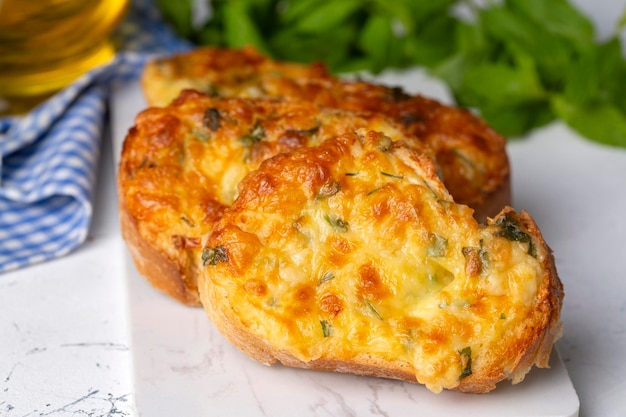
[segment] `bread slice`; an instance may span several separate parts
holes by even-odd
[[[390,141],[383,133],[360,129],[309,148],[303,148],[268,159],[239,184],[239,196],[217,223],[203,248],[199,292],[209,317],[226,338],[252,358],[262,363],[400,379],[423,384],[434,393],[446,389],[475,393],[489,392],[504,378],[519,383],[534,365],[546,368],[553,343],[561,334],[560,312],[563,292],[551,252],[530,215],[506,208],[486,225],[479,225],[468,206],[456,204],[436,174],[436,166],[430,158],[399,141]]]
[[[406,94],[402,89],[359,81],[346,81],[333,76],[320,64],[307,65],[274,61],[250,48],[239,50],[204,47],[182,54],[155,60],[147,65],[142,76],[142,87],[150,106],[165,106],[178,95],[182,88],[190,88],[221,97],[277,97],[310,101],[323,106],[349,110],[377,112],[395,119],[432,149],[442,172],[445,184],[457,202],[474,207],[476,219],[483,221],[499,212],[501,208],[510,203],[510,169],[505,147],[505,139],[499,135],[482,120],[466,110],[442,104],[422,96]]]
[[[406,133],[404,126],[377,114],[323,108],[312,103],[271,99],[218,98],[187,89],[168,107],[147,109],[138,115],[124,142],[118,173],[118,193],[122,232],[138,269],[155,287],[185,304],[200,305],[197,287],[197,252],[201,250],[201,238],[212,230],[213,225],[235,198],[239,181],[268,157],[300,147],[315,145],[344,132],[366,127],[384,132],[390,139],[408,138],[414,148],[427,151],[422,143]]]

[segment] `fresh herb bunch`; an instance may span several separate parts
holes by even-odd
[[[585,137],[605,144],[626,147],[626,65],[617,33],[626,26],[626,13],[622,19],[614,37],[601,43],[596,41],[593,26],[589,19],[565,0],[514,0],[494,1],[480,7],[470,0],[183,0],[177,1],[157,0],[164,15],[181,35],[197,44],[236,47],[250,45],[276,59],[307,63],[323,60],[333,72],[371,71],[376,74],[386,68],[403,68],[420,65],[447,83],[459,105],[474,108],[499,132],[510,137],[522,136],[533,129],[560,118]],[[208,7],[210,16],[205,22],[196,23],[198,1]]]

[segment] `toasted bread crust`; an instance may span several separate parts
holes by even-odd
[[[530,215],[506,208],[484,227],[479,226],[465,208],[454,203],[435,175],[433,163],[398,142],[382,155],[373,141],[381,136],[367,133],[362,150],[354,135],[328,141],[314,148],[298,150],[271,158],[241,182],[239,197],[217,224],[204,247],[208,254],[219,249],[220,257],[206,257],[199,288],[205,310],[218,329],[236,346],[256,360],[269,365],[278,362],[288,366],[390,378],[422,383],[435,392],[443,388],[482,394],[493,390],[503,378],[519,383],[533,366],[547,367],[550,352],[561,331],[560,316],[563,293],[551,253]],[[418,275],[445,265],[451,275],[443,284],[419,281]],[[386,169],[376,194],[360,188],[359,176],[375,175]],[[339,192],[319,198],[321,189],[340,180]],[[447,236],[432,248],[424,236],[434,235]],[[329,294],[340,300],[340,308],[329,307],[324,301]],[[333,274],[330,284],[319,277],[328,267]],[[338,229],[329,219],[333,213],[343,217]],[[328,251],[328,242],[345,241],[336,251]],[[380,311],[363,309],[362,296]],[[427,292],[405,305],[405,298],[421,291]],[[423,213],[414,219],[406,201]],[[388,213],[379,218],[365,213],[384,213]],[[353,280],[360,275],[365,285]],[[393,214],[393,226],[386,223]],[[368,272],[362,274],[361,262]]]
[[[120,207],[120,224],[122,235],[131,253],[131,257],[139,273],[147,279],[153,287],[184,304],[192,306],[200,306],[200,302],[195,275],[195,268],[192,264],[172,258],[163,252],[156,246],[142,236],[137,225],[137,220],[133,218],[123,201],[124,197],[121,192],[118,197],[122,203]]]

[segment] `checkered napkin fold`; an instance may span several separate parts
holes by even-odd
[[[0,118],[0,273],[66,255],[86,240],[92,216],[97,167],[106,115],[107,99],[115,84],[137,78],[145,62],[156,55],[188,49],[189,43],[178,38],[162,20],[150,0],[132,2],[128,15],[118,30],[117,36],[122,48],[112,63],[89,72],[25,116]]]

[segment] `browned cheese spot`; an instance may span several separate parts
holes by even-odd
[[[337,236],[333,236],[329,238],[329,242],[332,249],[328,254],[329,260],[333,265],[338,266],[342,266],[346,264],[348,260],[347,256],[354,248],[353,244],[342,238]]]
[[[279,146],[282,152],[284,152],[305,146],[307,144],[308,140],[307,136],[303,133],[298,131],[289,130],[284,133],[277,139],[277,143]]]
[[[249,157],[249,161],[253,166],[257,166],[261,164],[264,160],[268,159],[277,154],[284,151],[280,149],[279,144],[275,142],[264,141],[260,141],[251,145]]]
[[[224,211],[226,207],[214,199],[212,198],[207,198],[203,205],[204,217],[204,222],[213,223],[220,219],[223,215]]]
[[[482,263],[479,252],[476,248],[465,247],[461,250],[465,258],[465,270],[466,274],[470,277],[474,277],[480,274],[482,269]]]
[[[249,294],[258,297],[264,297],[267,293],[267,286],[263,281],[255,279],[250,279],[245,282],[244,287],[245,291]]]
[[[167,113],[161,117],[154,119],[154,123],[144,123],[141,128],[148,130],[142,134],[151,139],[149,143],[150,147],[155,149],[164,148],[168,148],[178,140],[180,140],[176,133],[181,124],[180,120],[176,117]]]
[[[360,296],[366,299],[379,301],[388,296],[390,292],[386,285],[382,281],[378,270],[372,264],[364,264],[359,267],[358,272],[360,280],[358,290]]]
[[[471,303],[470,308],[470,310],[478,316],[483,317],[485,317],[488,313],[489,309],[489,305],[485,302],[485,297],[484,295],[480,295]]]
[[[201,245],[201,239],[197,237],[191,237],[179,235],[172,235],[172,243],[175,248],[179,250],[182,250],[190,248],[199,248]]]
[[[315,290],[312,286],[307,284],[303,284],[296,289],[294,293],[293,308],[292,312],[295,317],[299,317],[310,313],[314,310],[315,306]]]
[[[330,314],[333,318],[337,316],[343,310],[344,306],[343,302],[337,295],[330,293],[323,295],[320,301],[320,306],[321,310],[325,312]]]
[[[389,204],[389,200],[385,199],[381,201],[377,201],[372,207],[373,213],[375,218],[380,219],[384,217],[389,214],[390,209]]]
[[[427,332],[423,346],[424,353],[429,354],[434,354],[443,346],[447,346],[450,335],[450,331],[445,325],[441,325],[441,323],[437,323],[431,331]]]

